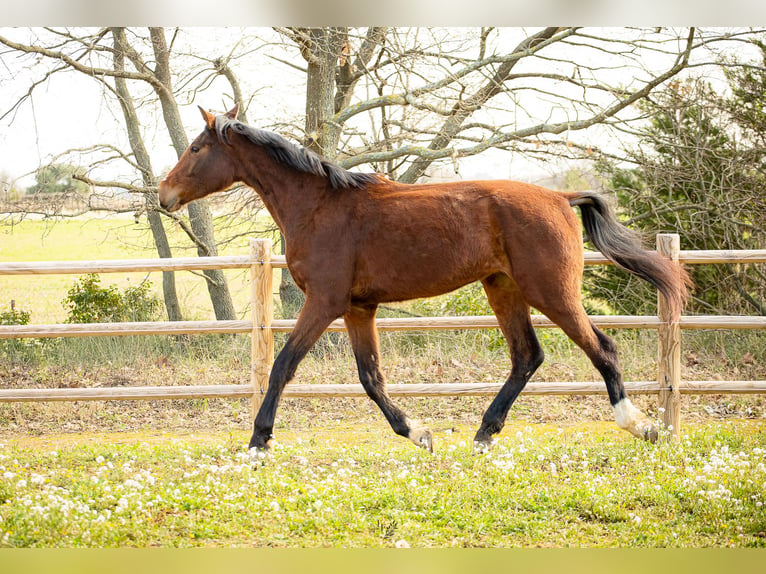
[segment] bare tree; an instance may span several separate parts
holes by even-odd
[[[126,82],[138,82],[149,86],[159,101],[166,128],[178,156],[187,148],[188,142],[181,120],[172,85],[171,52],[163,28],[150,28],[148,40],[151,47],[153,67],[149,65],[139,50],[129,42],[124,28],[104,29],[94,32],[78,34],[65,30],[49,30],[46,36],[47,43],[23,44],[0,35],[0,42],[17,53],[35,55],[50,61],[52,66],[40,80],[35,80],[26,95],[3,113],[6,115],[31,95],[37,85],[55,73],[74,70],[101,82],[111,94],[116,96],[122,109],[135,163],[142,176],[148,203],[147,210],[153,235],[161,257],[171,256],[157,212],[158,206],[153,198],[155,179],[141,136],[132,96]],[[213,233],[212,217],[208,202],[200,201],[189,206],[189,225],[184,227],[190,234],[201,256],[217,255],[217,249]],[[219,270],[203,271],[217,319],[234,319],[236,314],[223,272]],[[180,318],[180,310],[168,274],[163,276],[163,288],[170,318]],[[132,69],[127,69],[126,60],[132,65]],[[137,35],[131,34],[136,42]],[[110,35],[114,42],[108,42]]]
[[[459,160],[494,148],[535,156],[562,147],[584,156],[597,146],[575,141],[576,133],[598,125],[605,128],[638,120],[642,117],[633,105],[688,68],[716,63],[713,48],[720,44],[729,46],[753,36],[755,31],[680,29],[589,29],[549,27],[535,31],[490,28],[459,30],[380,28],[281,28],[276,30],[296,49],[306,63],[306,106],[304,143],[348,168],[369,164],[402,182],[412,183],[423,177],[434,162]]]
[[[157,183],[151,163],[151,159],[141,136],[140,126],[134,103],[125,79],[122,75],[125,71],[125,55],[131,51],[124,28],[112,28],[111,33],[113,38],[114,52],[113,58],[115,74],[114,81],[114,88],[124,115],[129,142],[136,162],[140,170],[144,186],[148,189],[153,189]],[[159,206],[156,193],[144,193],[147,217],[158,254],[162,258],[172,258],[171,249],[158,210]],[[168,317],[172,321],[183,320],[175,285],[175,275],[171,272],[163,272],[163,294]]]

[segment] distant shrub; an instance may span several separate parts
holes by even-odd
[[[22,338],[24,339],[0,339],[0,354],[12,362],[28,362],[34,359],[39,353],[43,345],[43,341],[39,339]],[[0,311],[0,325],[8,326],[17,325],[28,325],[31,318],[31,313],[22,309],[18,309],[13,306],[9,309],[4,311]]]
[[[107,287],[101,286],[99,275],[89,274],[77,279],[62,303],[68,312],[67,323],[88,323],[134,321],[148,321],[156,318],[162,304],[158,298],[150,294],[151,283],[147,280],[135,287],[129,287],[121,292],[114,284]]]
[[[25,325],[29,324],[32,313],[13,307],[8,310],[0,312],[0,325],[4,325],[8,326],[13,325]]]

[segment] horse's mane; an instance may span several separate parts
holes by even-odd
[[[265,148],[273,159],[295,170],[327,178],[332,188],[336,189],[351,188],[360,188],[380,181],[381,175],[374,173],[361,173],[351,172],[323,158],[314,152],[296,144],[275,133],[251,127],[239,121],[230,119],[223,116],[217,116],[215,126],[219,141],[229,144],[228,134],[229,130],[244,136],[255,144]]]

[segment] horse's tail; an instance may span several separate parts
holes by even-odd
[[[619,266],[651,283],[662,293],[668,302],[671,320],[677,320],[688,297],[688,289],[692,284],[691,278],[681,266],[662,256],[655,251],[645,250],[639,235],[618,222],[614,212],[603,196],[596,192],[586,191],[569,194],[569,205],[580,207],[583,225],[590,240],[605,256]]]

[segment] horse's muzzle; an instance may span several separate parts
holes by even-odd
[[[177,194],[174,194],[172,189],[162,181],[159,186],[159,199],[160,207],[168,212],[176,211],[182,207],[182,205]]]
[[[174,197],[169,200],[170,201],[164,202],[160,199],[160,207],[168,212],[172,212],[176,211],[182,207],[182,206],[177,197]]]

